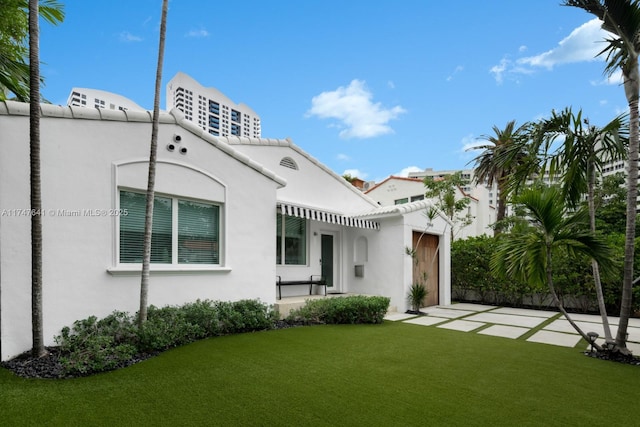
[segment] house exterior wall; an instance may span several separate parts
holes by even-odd
[[[331,171],[312,157],[287,140],[259,140],[241,139],[229,137],[227,141],[235,148],[276,173],[287,181],[287,185],[277,190],[278,201],[287,202],[302,206],[343,215],[348,215],[365,212],[376,208],[377,204],[340,176]],[[319,221],[307,220],[307,263],[303,265],[276,265],[276,273],[284,280],[298,280],[321,274],[321,234],[332,234],[336,240],[335,285],[331,292],[352,292],[353,270],[352,250],[354,237],[361,233],[375,235],[379,231],[355,228]],[[281,287],[282,297],[301,295],[307,291],[306,285]],[[281,164],[286,157],[295,163],[295,169]],[[314,286],[314,293],[321,292]],[[284,163],[291,166],[292,162],[288,161]]]
[[[360,213],[374,208],[378,206],[373,200],[366,196],[340,176],[331,171],[287,140],[273,140],[271,144],[266,143],[256,144],[247,139],[230,138],[221,140],[227,141],[236,149],[255,159],[267,168],[273,171],[286,180],[288,185],[278,190],[278,200],[291,202],[299,205],[317,208],[337,213],[350,214]],[[289,157],[297,164],[297,170],[280,165],[281,159]]]
[[[471,223],[461,228],[457,224],[454,228],[454,239],[463,239],[492,233],[490,226],[495,220],[495,209],[487,203],[488,191],[485,186],[477,186],[472,189],[473,192],[469,195],[465,195],[462,190],[457,189],[455,194],[456,200],[469,196],[470,203],[466,212],[462,212],[461,215],[469,213],[473,219]],[[391,177],[369,190],[366,194],[382,206],[391,206],[395,204],[397,200],[406,199],[409,203],[412,197],[419,195],[424,195],[425,191],[424,183],[419,179],[413,178]]]
[[[420,196],[418,195],[424,196],[426,189],[422,180],[414,179],[396,178],[392,177],[369,190],[366,194],[382,205],[383,206],[389,206],[394,205],[396,200],[407,199],[411,202],[411,197]]]
[[[93,314],[101,318],[117,309],[134,313],[139,309],[140,275],[138,266],[118,264],[118,186],[144,191],[146,187],[146,161],[148,157],[151,128],[148,114],[126,116],[123,112],[100,113],[90,109],[66,109],[61,107],[41,118],[41,137],[43,221],[43,310],[45,343],[50,346],[62,327]],[[214,142],[198,137],[196,128],[177,124],[174,116],[166,114],[161,117],[159,132],[157,193],[221,203],[222,264],[215,268],[200,268],[184,265],[163,268],[152,263],[148,302],[157,306],[180,304],[198,299],[233,300],[256,298],[270,304],[275,302],[273,278],[276,274],[274,249],[276,190],[282,184],[240,161],[229,147],[216,148]],[[11,114],[0,108],[0,210],[0,304],[0,356],[5,360],[29,349],[31,343],[30,216],[20,209],[29,209],[29,125],[27,104],[11,105],[22,112]],[[183,138],[179,145],[189,149],[186,155],[166,149],[177,133]],[[72,113],[78,115],[86,114],[87,120],[70,119]]]

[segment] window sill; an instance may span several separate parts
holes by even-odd
[[[174,275],[212,273],[225,273],[233,271],[231,267],[199,265],[152,265],[150,268],[150,275]],[[129,265],[121,265],[107,269],[108,273],[114,276],[139,276],[143,267],[139,264],[131,264]]]

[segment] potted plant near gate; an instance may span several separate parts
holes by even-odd
[[[428,291],[423,283],[417,282],[411,286],[407,295],[408,302],[410,303],[411,309],[407,313],[414,314],[422,314],[420,310],[427,295]]]

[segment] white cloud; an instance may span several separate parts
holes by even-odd
[[[399,172],[398,172],[392,175],[394,176],[403,177],[408,177],[410,172],[419,172],[423,171],[423,169],[416,166],[411,166],[404,168]]]
[[[510,65],[510,61],[508,59],[504,58],[503,58],[498,65],[493,66],[490,70],[490,72],[495,75],[494,76],[495,79],[498,84],[502,84],[504,78],[504,74],[507,70],[508,66]]]
[[[534,67],[543,67],[551,70],[555,65],[596,60],[596,55],[605,47],[604,43],[598,43],[605,40],[608,35],[601,27],[601,21],[595,18],[575,29],[565,38],[559,42],[557,47],[538,55],[519,59],[517,63],[528,65]]]
[[[486,141],[478,140],[473,134],[469,134],[461,139],[461,147],[462,145],[461,152],[466,154],[468,151],[477,150],[479,146],[486,145]]]
[[[122,31],[119,35],[119,40],[123,42],[139,42],[143,40],[141,37],[132,34],[127,31]]]
[[[451,81],[454,77],[457,74],[463,71],[464,69],[464,67],[460,65],[458,65],[454,70],[446,79],[446,81]]]
[[[324,92],[312,98],[312,108],[307,112],[307,116],[315,116],[322,119],[335,119],[339,121],[338,127],[342,129],[339,133],[340,138],[370,138],[386,134],[392,133],[393,129],[388,125],[389,121],[395,119],[401,114],[407,112],[400,106],[395,106],[391,108],[385,108],[379,103],[372,103],[373,94],[367,88],[364,81],[355,79],[346,87],[340,87],[333,91]]]
[[[521,45],[518,50],[520,52],[524,52],[528,49],[526,45]]]
[[[346,169],[343,173],[342,175],[349,175],[352,177],[356,177],[364,180],[367,178],[368,174],[357,169]]]
[[[344,161],[349,161],[351,159],[348,155],[341,153],[340,153],[336,156],[337,160]]]
[[[499,63],[490,69],[497,83],[501,84],[506,76],[513,77],[519,74],[530,74],[541,68],[551,70],[557,65],[580,62],[603,60],[595,56],[605,47],[604,40],[611,35],[601,28],[601,21],[596,18],[576,28],[566,37],[560,41],[556,47],[540,54],[521,58],[514,61],[504,57]],[[525,52],[526,46],[521,46],[518,52]]]
[[[622,70],[618,69],[610,76],[606,76],[603,80],[597,81],[591,81],[592,86],[609,85],[623,85],[624,81],[623,79]]]
[[[205,38],[209,36],[210,34],[206,29],[202,28],[198,30],[191,30],[185,34],[185,37],[194,38]]]

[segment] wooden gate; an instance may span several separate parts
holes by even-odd
[[[425,306],[437,305],[439,301],[439,250],[438,246],[439,240],[439,236],[413,231],[413,247],[415,255],[413,261],[413,284],[418,283],[424,284],[428,292],[425,303]]]

